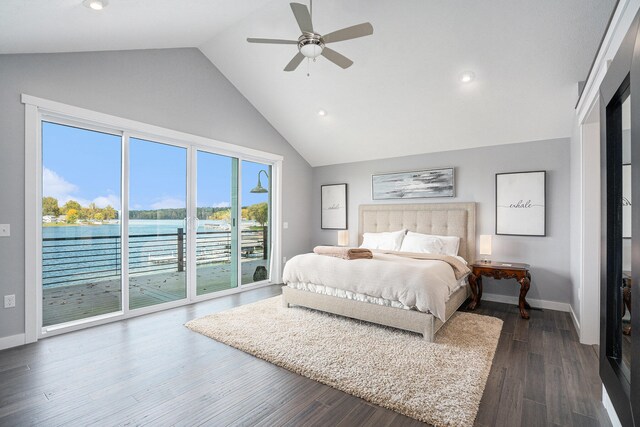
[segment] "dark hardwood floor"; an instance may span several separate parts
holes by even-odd
[[[295,374],[188,330],[182,324],[196,317],[279,294],[279,285],[214,300],[45,339],[31,345],[0,351],[0,426],[41,425],[45,426],[96,425],[185,425],[292,425],[387,426],[422,425],[416,421]],[[568,313],[532,310],[530,321],[520,319],[517,307],[484,301],[475,312],[502,318],[505,322],[494,362],[476,421],[477,426],[559,425],[572,426],[610,425],[600,399],[601,390],[596,353],[593,347],[580,345]]]

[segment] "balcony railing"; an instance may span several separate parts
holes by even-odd
[[[42,239],[42,265],[43,287],[70,284],[84,284],[101,280],[111,280],[121,275],[121,236],[92,236],[90,237],[59,237]],[[130,276],[154,273],[184,271],[186,264],[186,235],[182,228],[175,233],[129,235],[129,272]],[[232,244],[230,231],[203,231],[196,234],[196,261],[198,265],[230,262]],[[264,258],[267,235],[261,230],[241,230],[241,259],[255,259]]]

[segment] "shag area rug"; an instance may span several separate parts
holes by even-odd
[[[186,326],[192,330],[297,373],[373,403],[436,426],[472,426],[477,413],[499,338],[503,321],[497,318],[460,312],[455,313],[436,335],[434,343],[425,342],[421,335],[359,321],[299,307],[283,308],[280,296],[189,321]]]

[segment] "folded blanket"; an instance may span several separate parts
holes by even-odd
[[[369,249],[348,247],[324,246],[316,246],[313,252],[319,255],[323,255],[330,256],[347,260],[364,259],[373,259],[373,254]]]

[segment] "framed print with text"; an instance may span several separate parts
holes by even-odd
[[[507,173],[496,173],[496,235],[546,236],[546,171],[529,171],[531,172]]]
[[[342,184],[321,185],[321,229],[347,230],[347,183]]]

